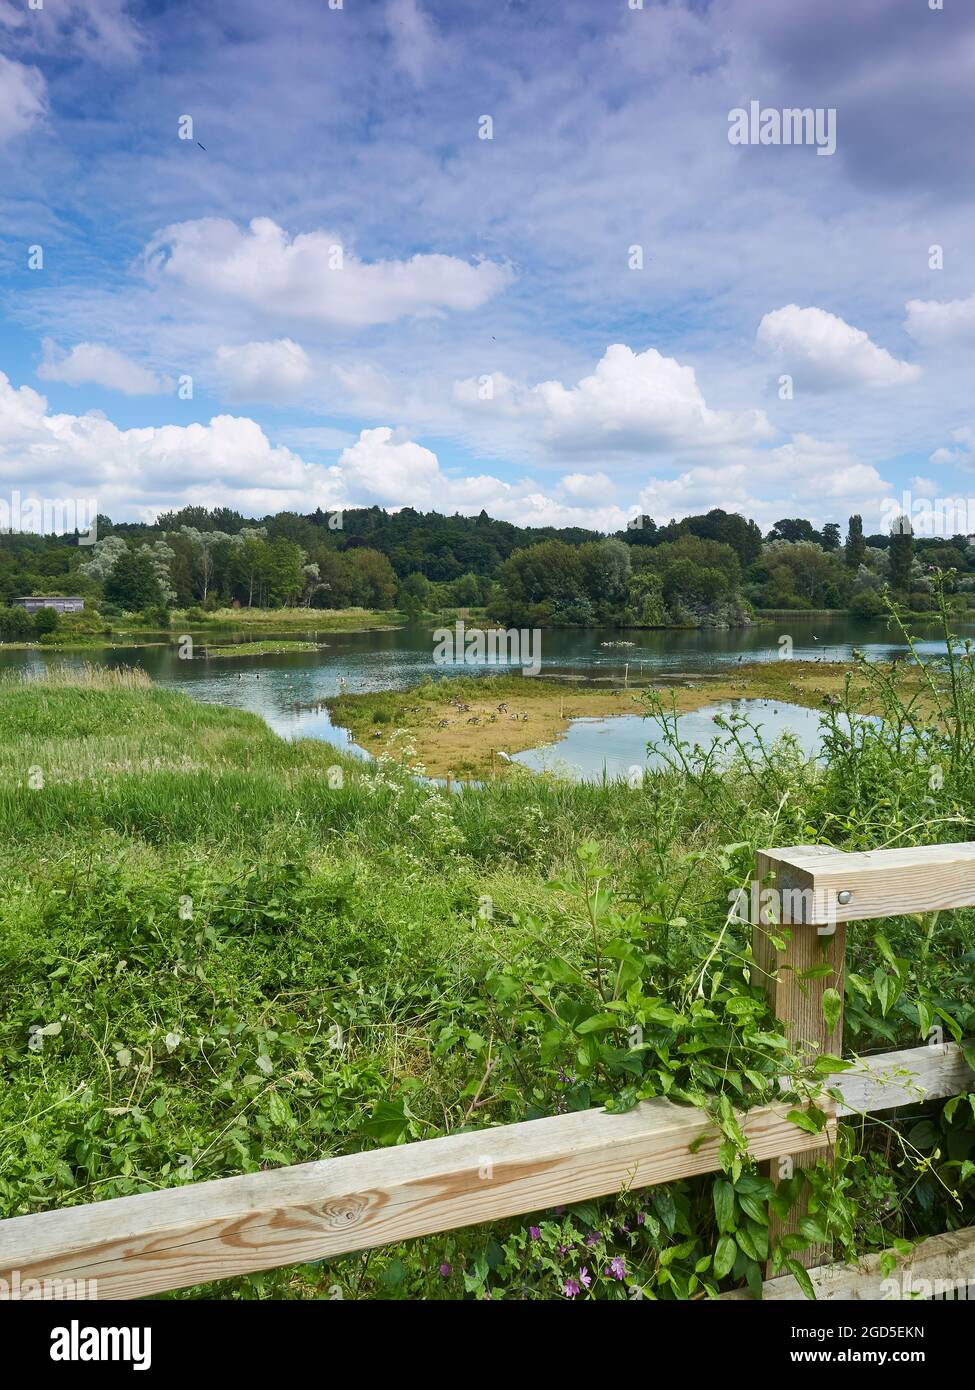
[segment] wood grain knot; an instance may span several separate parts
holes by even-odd
[[[318,1208],[319,1215],[326,1226],[334,1230],[347,1229],[361,1221],[369,1206],[369,1200],[365,1197],[346,1199],[327,1203]]]

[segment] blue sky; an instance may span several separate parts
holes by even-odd
[[[184,503],[233,505],[248,513],[372,504],[492,513],[521,523],[617,528],[640,508],[662,521],[716,505],[743,511],[767,525],[784,514],[840,521],[859,510],[869,531],[880,528],[890,495],[967,496],[975,463],[973,217],[975,7],[957,0],[815,0],[491,0],[218,0],[206,5],[156,0],[0,0],[0,145],[3,324],[0,330],[0,487],[27,495],[92,497],[115,519],[139,519]],[[813,145],[731,144],[728,113],[756,101],[765,109],[835,109],[836,153],[823,158]]]

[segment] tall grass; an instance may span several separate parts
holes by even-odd
[[[283,742],[256,717],[153,688],[141,674],[74,669],[0,685],[0,1216],[134,1192],[597,1103],[633,1094],[725,1092],[735,1105],[755,1101],[782,1068],[740,1021],[753,1008],[763,1038],[775,1032],[749,972],[748,928],[728,919],[729,895],[748,877],[757,847],[815,841],[852,849],[971,838],[975,805],[975,680],[971,656],[961,648],[904,692],[889,670],[858,662],[845,697],[824,707],[824,760],[812,765],[787,740],[770,749],[744,720],[728,723],[721,753],[686,746],[674,721],[664,729],[671,762],[634,787],[520,779],[448,795],[384,761],[365,765],[315,741]],[[425,1241],[374,1255],[227,1284],[221,1296],[320,1296],[331,1286],[362,1296],[555,1296],[586,1232],[603,1268],[615,1256],[653,1297],[686,1297],[754,1277],[761,1263],[739,1249],[733,1267],[716,1274],[714,1214],[709,1178],[663,1188],[649,1205],[635,1194],[560,1217],[538,1215],[536,1250],[519,1223]],[[975,1121],[935,1105],[880,1129],[850,1125],[838,1177],[818,1175],[835,1249],[845,1254],[973,1220]],[[917,1045],[933,1018],[960,1034],[975,1030],[975,927],[968,911],[850,931],[846,1050]],[[638,1061],[610,1034],[575,1032],[602,991],[607,948],[625,985],[617,1000],[623,1030],[653,1003]],[[865,686],[882,720],[849,726]],[[627,1297],[627,1284],[598,1275],[602,1295]]]

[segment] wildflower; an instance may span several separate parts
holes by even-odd
[[[590,1247],[598,1244],[600,1237],[594,1232],[590,1232],[585,1239],[585,1244]]]
[[[646,1213],[641,1211],[637,1216],[637,1223],[642,1226],[645,1222],[646,1218]]]
[[[449,1278],[452,1272],[452,1266],[448,1263],[445,1262],[440,1265],[439,1271],[442,1278]]]
[[[586,1266],[581,1266],[579,1273],[579,1282],[587,1289],[591,1286],[592,1279]]]
[[[536,1226],[529,1226],[529,1234],[532,1241],[536,1241],[540,1239],[541,1234],[540,1227]]]
[[[574,1298],[580,1293],[580,1285],[574,1280],[570,1278],[565,1281],[564,1288],[564,1293],[567,1298]]]
[[[605,1271],[618,1280],[622,1280],[626,1275],[625,1263],[622,1257],[617,1256],[612,1259],[609,1268]]]

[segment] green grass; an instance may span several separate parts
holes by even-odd
[[[261,628],[278,632],[297,627],[304,630],[321,631],[362,631],[401,626],[404,616],[394,610],[373,610],[361,608],[343,609],[315,609],[304,607],[287,607],[270,609],[241,607],[216,609],[202,617],[188,618],[185,610],[175,610],[172,616],[172,628],[182,627],[194,631],[204,631],[216,628]]]
[[[916,728],[889,690],[884,725],[863,727],[851,748],[832,710],[826,763],[816,771],[787,746],[765,750],[744,724],[729,730],[742,754],[727,774],[675,741],[675,770],[655,773],[638,788],[521,780],[448,796],[389,763],[365,764],[316,741],[283,742],[257,717],[156,689],[139,673],[51,671],[44,680],[0,680],[0,1216],[36,1211],[557,1112],[640,1095],[723,1092],[737,1105],[770,1098],[791,1063],[760,1039],[776,1034],[748,970],[748,929],[726,917],[758,846],[822,841],[853,849],[971,838],[975,804],[975,681],[959,669],[953,709],[938,727]],[[628,1298],[634,1282],[657,1298],[691,1297],[754,1278],[762,1261],[743,1253],[762,1237],[737,1206],[742,1241],[732,1268],[717,1275],[712,1177],[551,1213],[179,1294],[228,1297],[554,1297],[587,1260],[596,1277],[589,1297]],[[838,1177],[814,1171],[839,1255],[972,1223],[975,1122],[967,1105],[949,1115],[942,1104],[909,1111],[890,1128],[847,1126]],[[847,1051],[917,1045],[929,1012],[941,1008],[959,1031],[975,1029],[973,914],[889,921],[882,941],[868,923],[850,931]],[[762,1204],[769,1185],[744,1168],[734,1201]],[[630,1053],[626,1031],[642,1018],[645,1051]],[[610,1258],[625,1259],[626,1280],[604,1275]]]
[[[276,639],[227,645],[207,646],[206,650],[209,656],[224,657],[253,657],[265,655],[284,654],[290,652],[314,652],[320,650],[321,644],[308,641]]]

